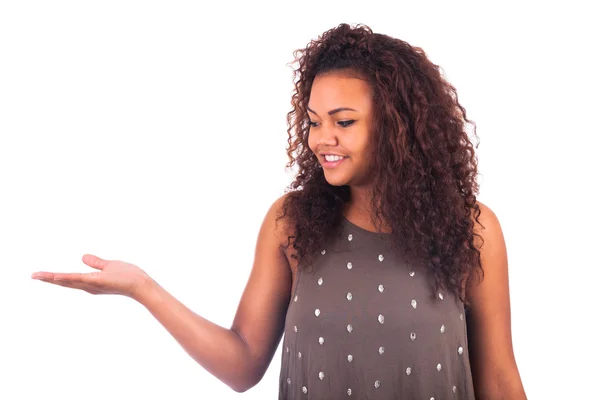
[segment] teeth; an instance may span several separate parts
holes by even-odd
[[[345,157],[330,155],[325,155],[325,157],[326,161],[330,162],[334,162],[342,159]]]

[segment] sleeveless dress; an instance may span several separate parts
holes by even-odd
[[[287,312],[282,346],[281,367],[279,379],[279,400],[372,399],[475,400],[468,353],[467,330],[463,303],[453,294],[440,292],[433,298],[424,269],[414,268],[395,255],[390,234],[367,231],[343,218],[341,234],[331,239],[317,255],[310,270],[300,270],[296,277],[297,282]]]

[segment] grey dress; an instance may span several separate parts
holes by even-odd
[[[297,283],[288,308],[283,339],[279,391],[279,400],[370,399],[409,399],[438,400],[454,399],[469,400],[475,399],[469,359],[464,305],[454,294],[441,292],[433,299],[425,272],[407,264],[392,252],[391,235],[371,232],[361,228],[344,218],[340,234],[328,242],[317,256],[311,270],[300,270],[296,277]]]

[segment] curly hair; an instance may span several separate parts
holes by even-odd
[[[474,232],[473,215],[477,223],[481,211],[476,199],[479,189],[477,182],[477,159],[463,121],[473,124],[476,138],[476,125],[466,117],[466,111],[458,102],[456,89],[442,77],[441,68],[430,61],[423,50],[396,38],[376,33],[364,24],[350,25],[343,23],[313,40],[304,48],[293,52],[298,68],[294,70],[293,109],[287,113],[288,133],[287,170],[297,164],[298,170],[293,181],[285,190],[287,194],[278,220],[286,216],[292,221],[293,235],[288,235],[287,246],[293,245],[299,269],[308,266],[323,243],[340,229],[344,204],[350,200],[349,186],[332,186],[326,181],[322,167],[308,145],[309,125],[307,109],[312,83],[317,75],[335,71],[357,75],[367,82],[373,94],[373,114],[370,136],[372,153],[370,171],[374,186],[371,201],[373,223],[378,227],[384,221],[391,226],[394,247],[412,262],[426,267],[433,295],[442,288],[453,292],[465,305],[469,305],[464,292],[466,282],[472,278],[474,270],[483,273],[479,251],[474,241],[475,236],[482,237]]]

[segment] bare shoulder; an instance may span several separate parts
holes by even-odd
[[[482,245],[486,246],[484,255],[482,252],[482,257],[485,255],[490,253],[492,247],[496,248],[499,245],[504,245],[504,240],[501,227],[500,222],[495,212],[487,205],[477,200],[480,212],[476,222],[475,219],[475,212],[472,213],[473,221],[475,222],[474,227],[474,233],[476,233],[484,240],[478,242],[478,247]]]
[[[275,200],[271,206],[267,214],[273,225],[272,226],[273,233],[279,242],[282,249],[287,247],[288,240],[288,236],[292,235],[292,224],[287,216],[282,218],[284,203],[290,195],[290,193],[286,193]]]
[[[480,232],[485,229],[486,224],[494,224],[499,223],[497,216],[491,208],[485,204],[479,201],[476,201],[480,212],[478,218],[479,222],[483,225],[483,229],[479,224],[475,224],[475,228]],[[475,212],[476,211],[472,210],[472,216],[474,220]]]

